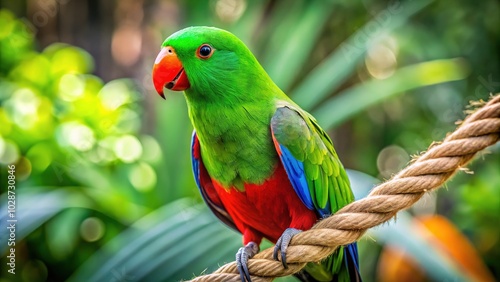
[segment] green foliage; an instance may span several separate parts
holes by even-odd
[[[33,44],[32,34],[24,23],[15,19],[15,16],[7,10],[0,10],[0,25],[2,26],[2,30],[0,33],[0,48],[2,51],[0,54],[0,73],[4,76],[29,53],[32,52]]]
[[[80,48],[60,43],[53,44],[39,52],[35,48],[38,44],[26,19],[18,20],[9,10],[0,10],[0,151],[2,193],[7,164],[16,164],[19,227],[17,231],[19,281],[67,280],[75,281],[160,280],[170,281],[190,278],[234,258],[234,253],[240,244],[240,237],[217,221],[202,205],[191,173],[189,144],[191,129],[183,95],[168,93],[165,102],[146,90],[139,90],[130,78],[105,82],[93,73],[96,63],[88,52]],[[211,25],[231,30],[247,44],[280,87],[302,106],[316,116],[325,130],[332,130],[336,150],[345,166],[385,179],[410,160],[408,155],[425,149],[432,141],[443,138],[454,127],[453,122],[464,117],[462,111],[469,100],[487,99],[489,92],[499,91],[500,59],[495,41],[500,37],[499,6],[495,1],[414,1],[386,3],[382,1],[202,1],[188,0],[177,7],[183,15],[181,26],[148,26],[165,37],[184,26]],[[438,212],[445,214],[469,237],[498,279],[500,251],[498,217],[499,150],[497,146],[493,153],[476,162],[474,175],[460,175],[438,194]],[[419,238],[401,236],[406,220],[392,229],[382,228],[370,234],[380,245],[387,241],[404,243],[434,279],[461,277],[460,273],[438,263],[428,264],[429,254]],[[360,247],[363,277],[374,277],[379,246],[362,241]],[[359,172],[349,172],[357,199],[373,185],[373,180],[359,184],[366,176]],[[2,194],[0,219],[6,221],[6,194]],[[383,152],[396,146],[399,155],[385,158]],[[148,108],[143,95],[155,100]],[[0,253],[5,254],[7,245],[1,244]],[[152,63],[156,54],[148,54]]]
[[[127,278],[136,281],[177,281],[190,278],[206,270],[211,271],[215,270],[220,262],[228,261],[234,257],[234,250],[240,246],[241,240],[239,236],[221,224],[217,224],[217,219],[211,215],[206,206],[190,200],[179,200],[156,210],[132,225],[126,230],[109,242],[97,252],[71,277],[69,281],[98,281],[123,280]]]
[[[156,166],[160,165],[162,152],[156,138],[140,133],[142,95],[130,79],[119,79],[105,83],[98,77],[92,74],[94,62],[90,54],[83,49],[59,43],[50,45],[41,52],[33,50],[34,39],[27,26],[6,10],[0,10],[0,20],[7,29],[3,29],[0,38],[2,65],[0,76],[0,162],[2,166],[2,175],[7,172],[6,164],[16,164],[18,210],[33,208],[36,212],[27,214],[19,213],[20,227],[17,231],[18,240],[24,239],[28,246],[41,240],[42,247],[35,250],[31,256],[56,265],[70,259],[74,261],[70,266],[68,274],[94,251],[99,248],[99,244],[91,244],[85,252],[75,253],[77,248],[88,244],[81,236],[84,221],[97,215],[107,234],[96,239],[105,240],[166,201],[157,196],[163,194],[163,189],[152,189],[158,185]],[[34,199],[30,193],[38,187],[45,187],[43,196]],[[34,261],[28,259],[19,263],[20,269]],[[78,207],[90,210],[77,212],[69,210]],[[2,203],[2,216],[7,216],[6,208]],[[8,245],[1,244],[2,254]],[[7,231],[2,230],[3,237]],[[7,203],[5,195],[3,203]]]

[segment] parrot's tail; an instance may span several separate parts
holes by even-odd
[[[344,247],[344,260],[347,265],[347,269],[349,273],[349,281],[357,281],[361,282],[362,281],[359,270],[359,259],[358,254],[357,243],[355,242]]]
[[[362,281],[359,271],[359,263],[358,252],[356,243],[353,243],[346,246],[341,247],[329,257],[320,263],[309,263],[299,272],[294,275],[303,282],[325,282],[332,281],[341,282]]]

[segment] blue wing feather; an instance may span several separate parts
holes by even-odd
[[[346,267],[349,273],[350,282],[351,281],[362,281],[359,271],[359,261],[357,243],[355,242],[343,247],[344,248],[344,254]]]
[[[328,202],[325,208],[320,208],[315,205],[311,196],[307,181],[303,162],[297,160],[287,148],[279,143],[280,142],[275,141],[279,146],[281,153],[279,156],[291,183],[294,190],[297,194],[306,207],[311,210],[315,210],[319,215],[321,217],[325,217],[331,215],[330,204],[329,206]]]
[[[308,209],[313,210],[314,206],[313,202],[308,186],[304,169],[304,165],[303,162],[297,160],[286,147],[278,143],[281,151],[280,157],[289,178],[295,191],[298,195],[301,200]]]
[[[199,163],[201,160],[195,157],[195,141],[197,137],[195,132],[194,130],[192,135],[191,142],[191,152],[192,168],[196,184],[201,193],[202,191],[201,192],[200,178],[199,167]]]

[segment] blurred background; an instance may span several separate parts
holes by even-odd
[[[215,26],[232,31],[247,44],[277,84],[299,104],[314,115],[333,138],[337,151],[349,174],[357,198],[363,197],[376,183],[388,179],[434,141],[440,140],[456,127],[455,122],[464,118],[470,101],[487,100],[490,94],[500,91],[500,4],[497,0],[347,1],[212,0],[208,1],[127,0],[117,1],[79,0],[0,0],[0,114],[1,246],[2,281],[176,281],[193,277],[232,260],[241,243],[241,236],[217,221],[203,204],[192,177],[189,146],[191,130],[183,95],[169,91],[165,102],[155,93],[151,80],[151,68],[163,40],[173,32],[191,25]],[[500,146],[490,148],[440,190],[427,195],[413,208],[399,214],[397,220],[369,231],[359,243],[362,275],[366,281],[499,281],[500,275]],[[16,186],[16,275],[7,273],[7,184],[9,164],[15,164]],[[297,281],[290,277],[282,280]]]

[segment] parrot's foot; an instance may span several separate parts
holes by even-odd
[[[246,281],[251,282],[250,274],[249,273],[247,264],[249,259],[259,252],[259,246],[254,242],[249,242],[245,247],[241,247],[236,254],[236,262],[238,270],[240,274],[241,281],[244,282]]]
[[[273,258],[278,261],[278,251],[282,252],[281,253],[281,260],[284,268],[288,268],[286,261],[286,252],[288,248],[288,246],[293,236],[303,231],[293,228],[287,228],[283,233],[276,243],[273,254]]]

